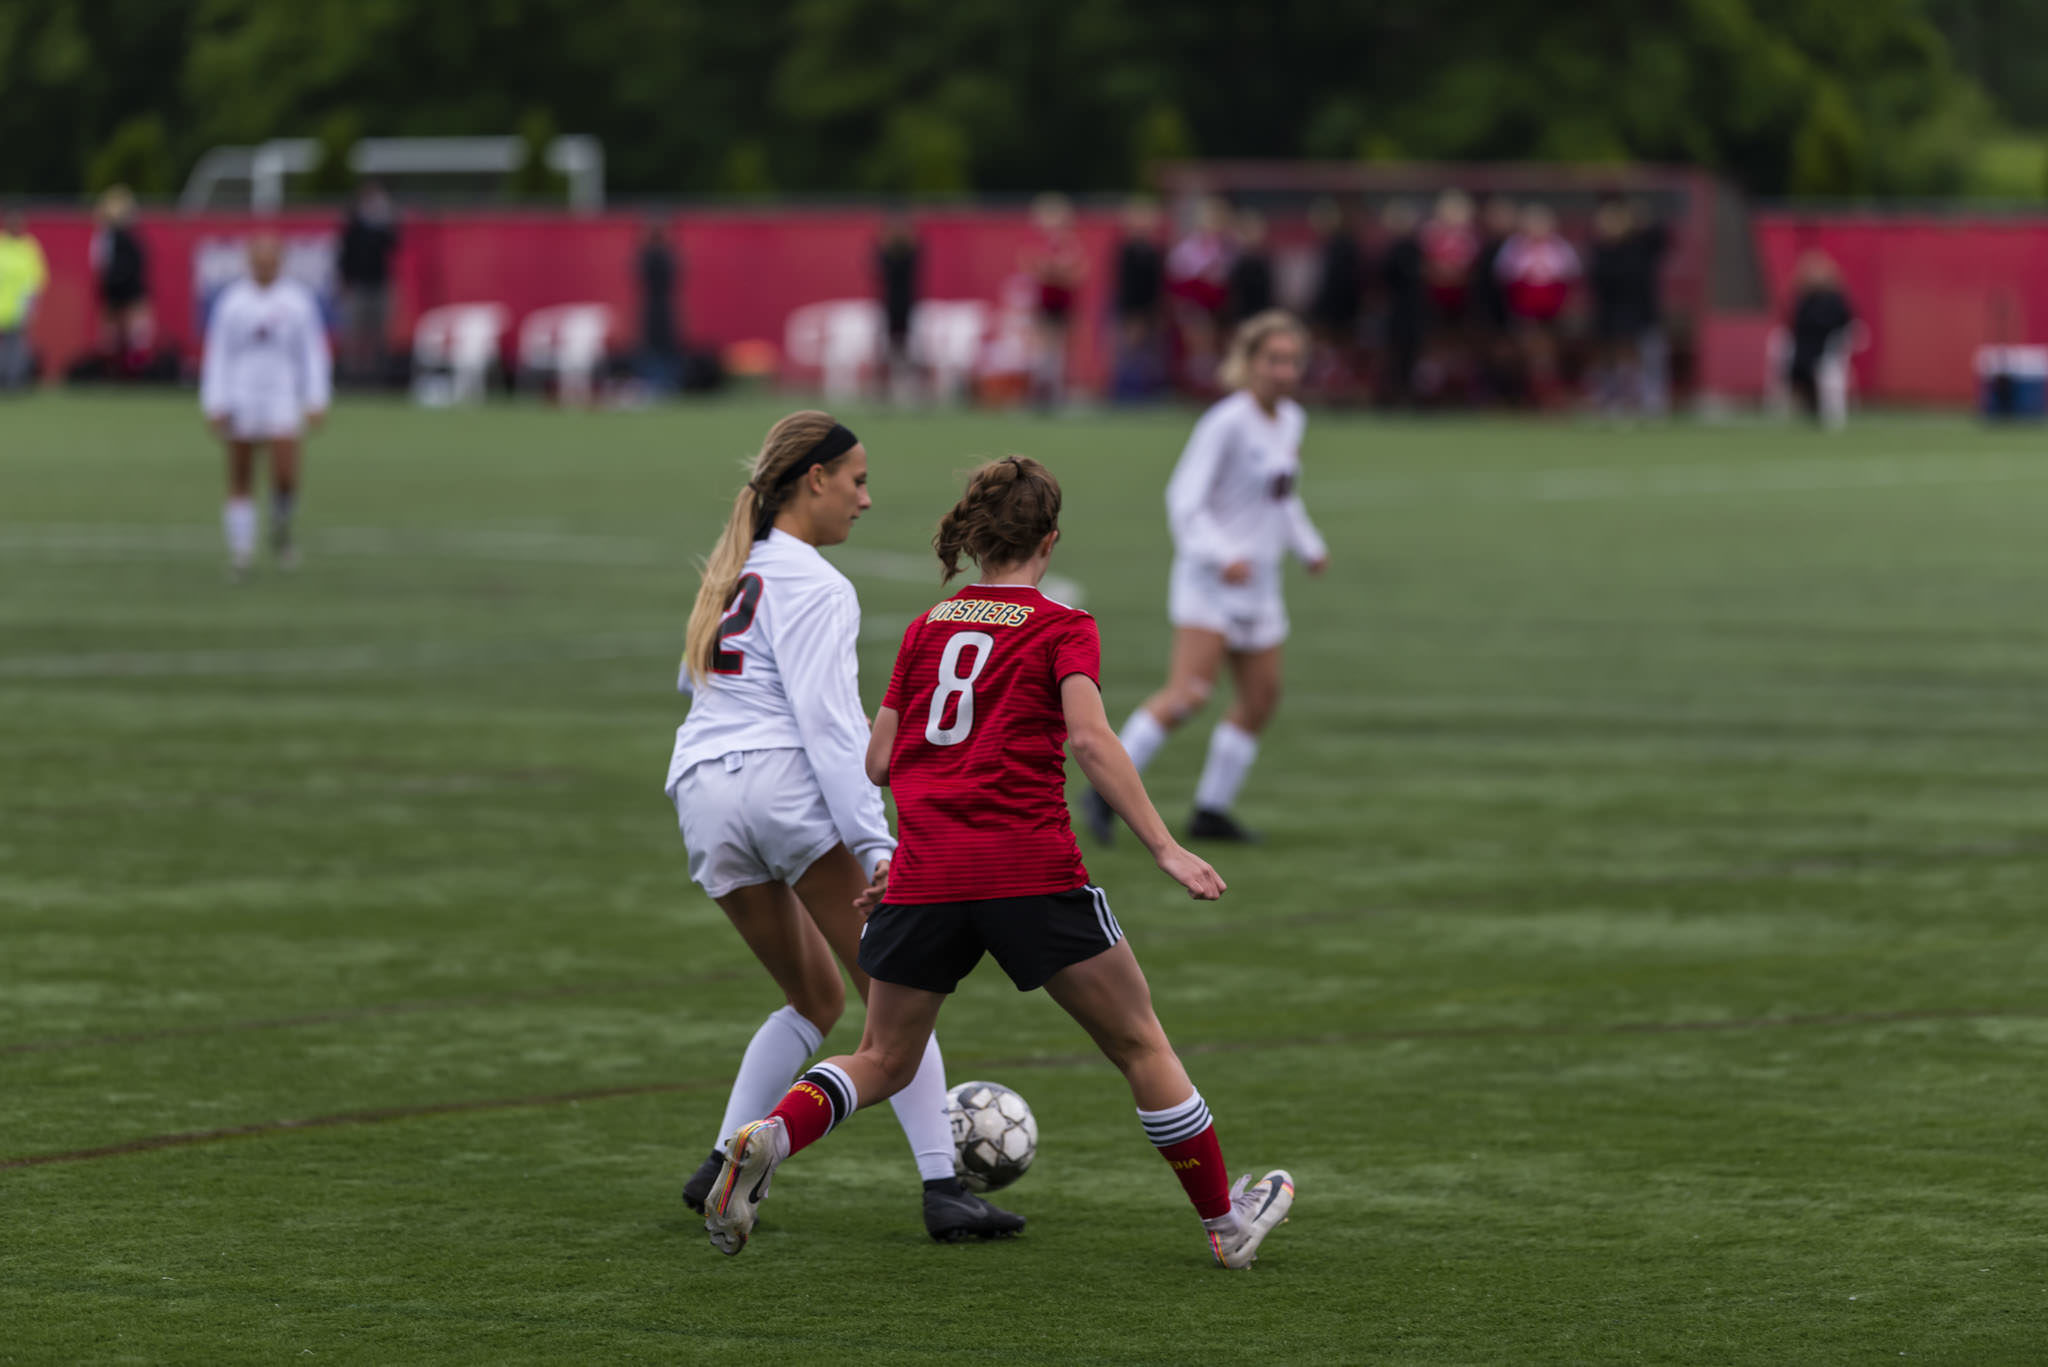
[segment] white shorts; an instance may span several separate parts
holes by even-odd
[[[670,789],[689,856],[689,875],[713,899],[739,888],[775,881],[792,883],[841,839],[806,754],[796,748],[733,753],[694,765]]]
[[[1176,556],[1170,574],[1169,619],[1173,625],[1222,633],[1230,651],[1258,652],[1280,645],[1289,636],[1290,624],[1281,591],[1281,576],[1279,563],[1255,564],[1251,581],[1237,586],[1223,582],[1221,565]]]
[[[304,409],[295,396],[281,395],[258,398],[244,397],[229,406],[227,426],[231,439],[239,441],[264,441],[280,439],[296,439],[302,435],[304,424]]]

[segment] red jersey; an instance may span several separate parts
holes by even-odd
[[[882,705],[899,714],[889,775],[897,806],[899,844],[891,867],[886,900],[893,905],[982,900],[1068,891],[1088,882],[1065,801],[1065,724],[1059,686],[1068,675],[1080,674],[1099,684],[1100,640],[1094,618],[1023,585],[977,585],[934,607],[907,627]]]

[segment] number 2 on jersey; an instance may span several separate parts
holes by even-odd
[[[927,741],[938,746],[956,745],[966,739],[974,723],[974,684],[990,661],[994,639],[986,632],[962,631],[952,636],[946,645],[939,664],[939,686],[932,697],[925,734]],[[976,652],[970,671],[960,673],[961,657],[970,645]],[[951,699],[958,699],[952,725],[941,725]]]
[[[744,651],[723,649],[723,643],[730,638],[745,633],[753,623],[763,591],[763,582],[758,574],[749,573],[742,576],[735,586],[734,597],[716,635],[711,673],[736,676],[744,671]]]

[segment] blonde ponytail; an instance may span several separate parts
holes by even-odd
[[[837,425],[831,415],[812,409],[789,414],[772,426],[752,464],[749,481],[740,489],[720,538],[702,567],[700,585],[687,623],[683,660],[695,684],[701,684],[712,671],[720,626],[755,541],[767,535],[793,484],[783,478],[789,467],[810,454]],[[843,457],[843,452],[822,462],[829,468]]]
[[[759,500],[750,482],[737,495],[730,517],[712,553],[703,565],[700,584],[687,624],[684,659],[694,682],[700,684],[710,671],[716,646],[716,633],[751,550]]]

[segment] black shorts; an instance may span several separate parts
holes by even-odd
[[[1039,988],[1061,970],[1110,949],[1124,937],[1101,888],[1085,885],[1065,892],[996,899],[908,905],[883,903],[868,919],[863,930],[858,958],[861,967],[876,980],[938,993],[951,993],[988,951],[1022,992]]]

